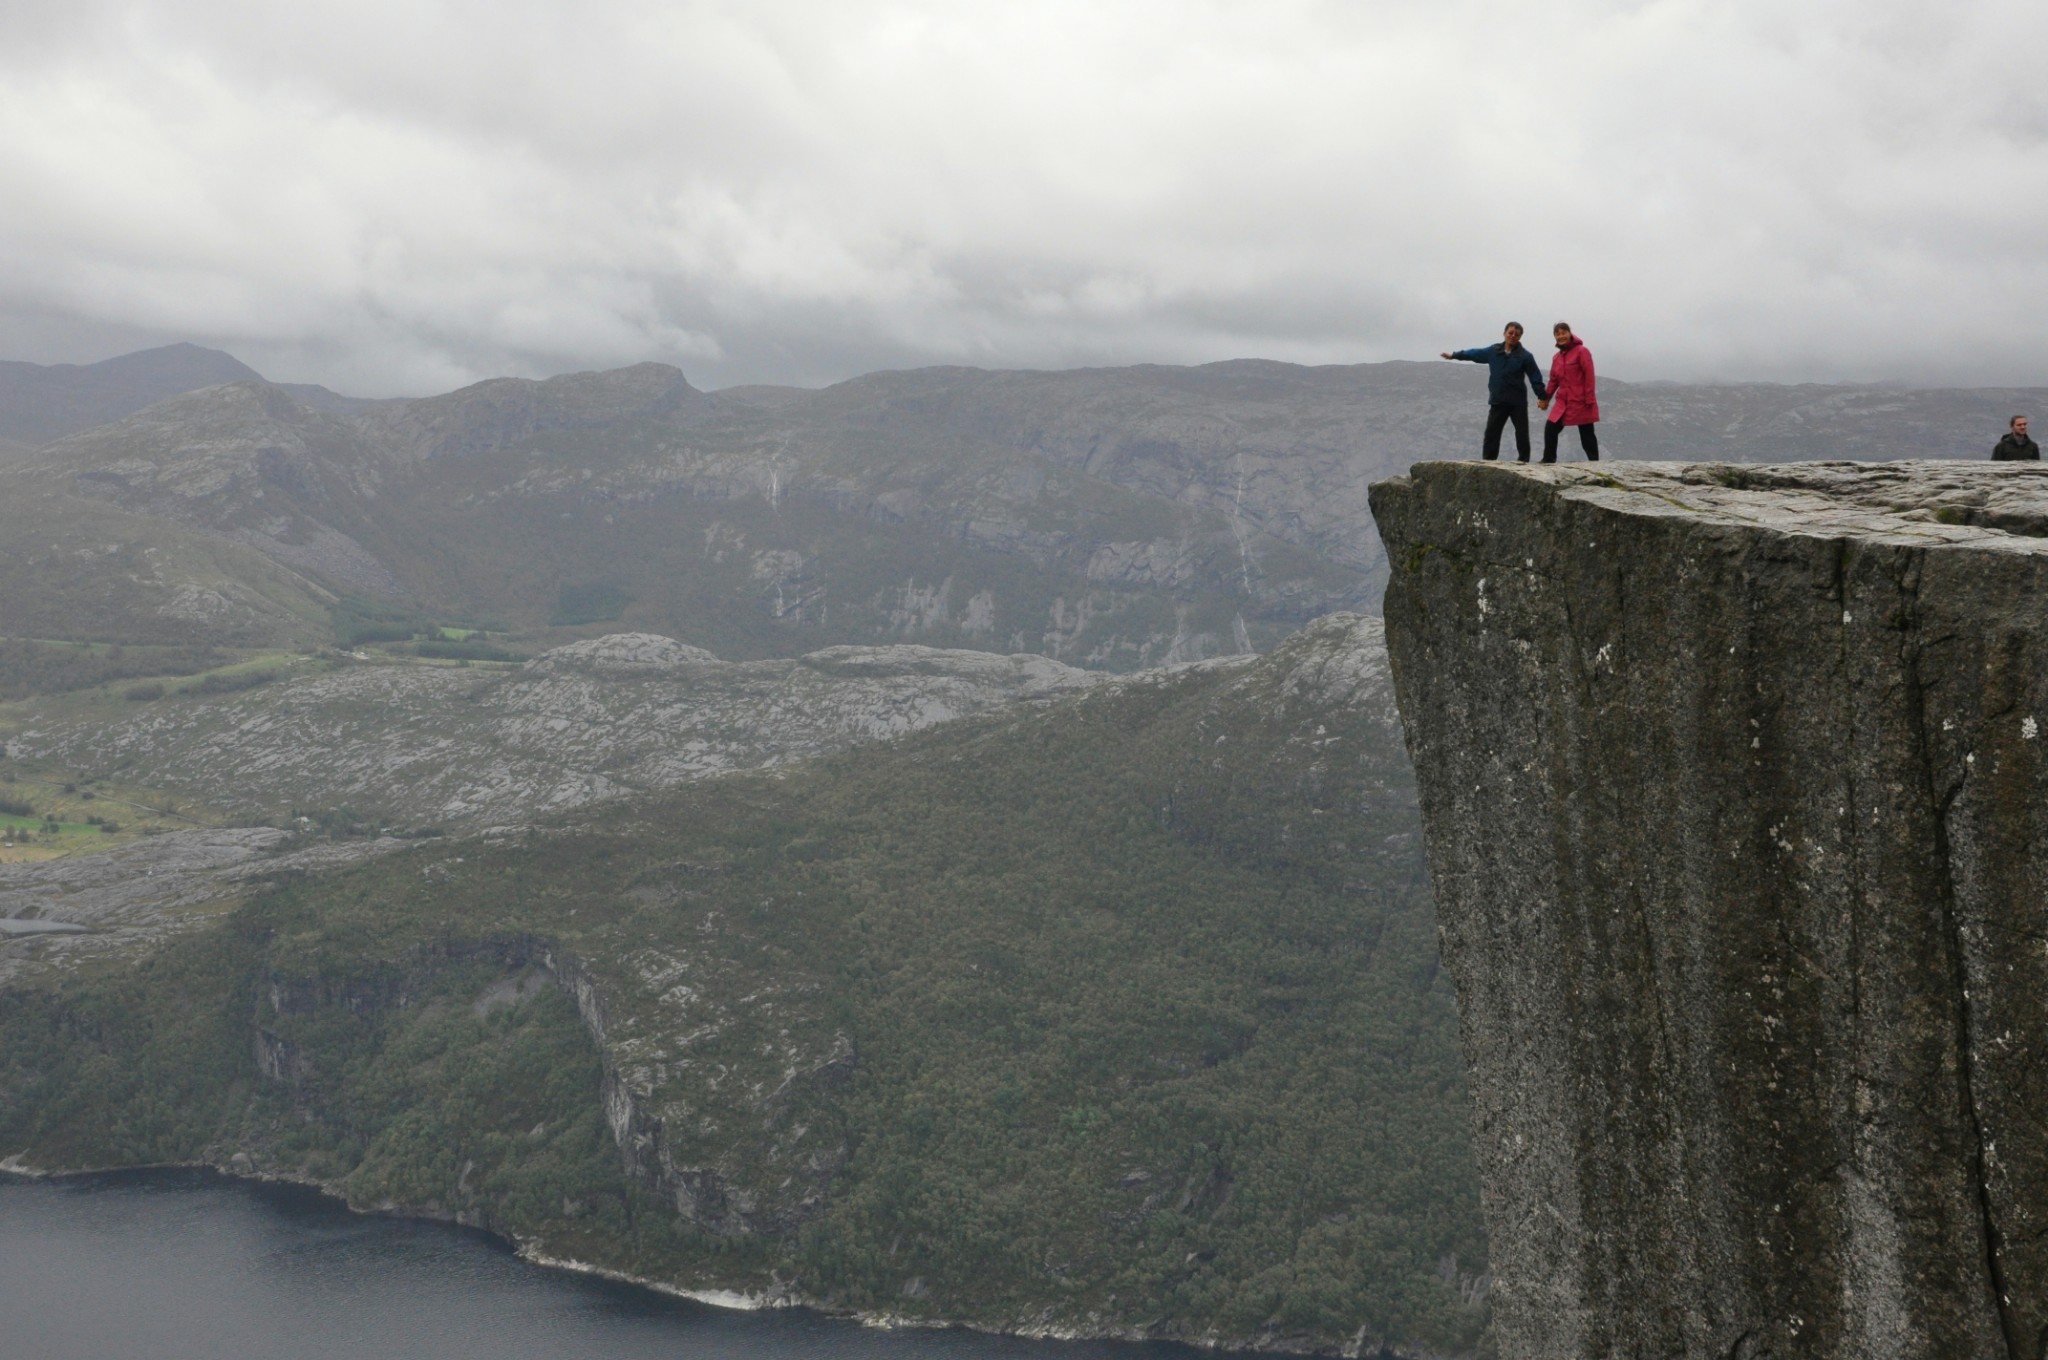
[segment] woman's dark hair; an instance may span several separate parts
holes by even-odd
[[[1554,324],[1553,329],[1553,334],[1560,329],[1569,333],[1573,333],[1572,328],[1568,323],[1560,321]]]

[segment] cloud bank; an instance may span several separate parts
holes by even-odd
[[[1567,0],[1512,9],[1472,0],[1271,0],[1257,7],[1200,0],[642,3],[637,0],[375,0],[284,6],[247,0],[37,3],[0,3],[0,357],[81,361],[172,338],[222,345],[273,376],[377,394],[438,390],[480,377],[667,360],[703,384],[830,381],[873,368],[932,363],[1044,366],[1260,356],[1319,363],[1415,357],[1489,338],[1504,319],[1574,321],[1616,376],[2046,383],[2048,92],[2032,69],[2048,38],[2048,8],[2002,0],[1966,3]]]

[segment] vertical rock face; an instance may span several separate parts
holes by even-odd
[[[1386,636],[1421,794],[1447,964],[1458,986],[1506,1356],[1521,1357],[2041,1357],[2048,1346],[2048,625],[2048,468],[1946,464],[1517,468],[1431,463],[1373,489],[1372,505],[1390,554]]]

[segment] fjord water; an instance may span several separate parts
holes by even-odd
[[[529,1264],[483,1234],[438,1224],[354,1215],[308,1190],[236,1183],[200,1172],[142,1172],[46,1181],[0,1175],[0,1351],[13,1360],[220,1360],[404,1360],[512,1360],[599,1355],[609,1360],[779,1360],[821,1356],[849,1360],[1163,1360],[1195,1353],[1166,1345],[1036,1342],[956,1331],[885,1331],[798,1310],[732,1311]]]

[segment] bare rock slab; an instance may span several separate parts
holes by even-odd
[[[1424,463],[1371,493],[1391,562],[1385,630],[1409,747],[1417,769],[1446,962],[1458,986],[1505,1355],[1516,1357],[2037,1357],[2048,1347],[2048,636],[2048,468],[1989,464],[1611,465],[1534,468]]]

